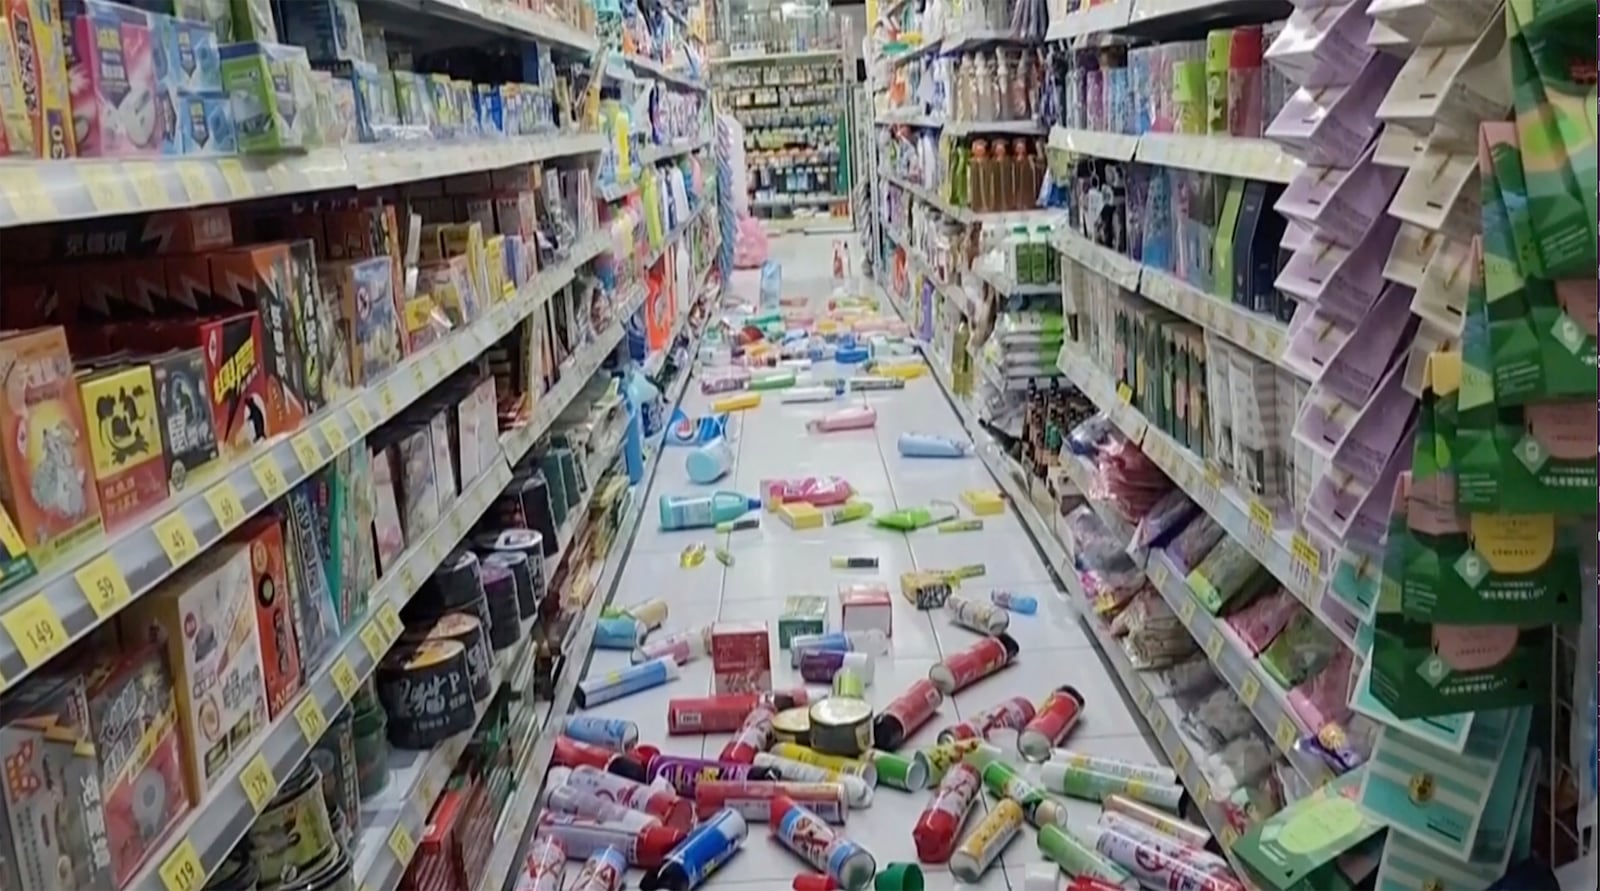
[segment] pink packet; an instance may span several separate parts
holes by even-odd
[[[759,489],[768,510],[775,510],[778,505],[786,503],[805,502],[817,507],[832,506],[846,502],[854,491],[844,478],[836,476],[808,477],[789,480],[762,480]]]
[[[1278,587],[1253,599],[1249,604],[1227,616],[1226,622],[1253,657],[1258,656],[1277,636],[1300,609],[1298,602],[1283,588]]]
[[[1323,668],[1309,679],[1290,691],[1287,698],[1290,708],[1305,726],[1316,732],[1331,723],[1343,723],[1350,717],[1348,697],[1353,656],[1350,650],[1341,647]]]

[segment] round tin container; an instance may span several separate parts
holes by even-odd
[[[480,578],[480,560],[472,551],[457,550],[450,553],[442,564],[432,573],[405,610],[408,620],[412,617],[432,619],[447,612],[464,609],[483,593]]]
[[[259,874],[259,881],[263,886],[291,882],[337,850],[336,839],[323,794],[320,773],[314,764],[306,762],[289,779],[264,809],[249,831],[248,836]]]
[[[832,697],[811,705],[808,714],[812,748],[824,753],[852,757],[859,756],[872,746],[872,708],[865,701],[858,699]]]
[[[487,700],[493,693],[493,658],[480,621],[472,615],[461,612],[451,612],[440,617],[427,627],[409,630],[402,640],[413,645],[429,640],[453,640],[465,647],[473,700],[480,702]]]
[[[204,891],[255,891],[259,883],[259,873],[255,862],[250,854],[248,842],[238,845],[228,854],[217,871],[204,886]]]
[[[356,885],[353,875],[353,864],[345,850],[336,848],[331,856],[311,870],[292,880],[286,881],[275,886],[260,886],[266,891],[355,891]]]
[[[515,578],[508,569],[494,565],[483,565],[480,572],[486,605],[490,616],[489,637],[495,651],[503,651],[517,644],[521,636],[520,613]]]
[[[484,567],[498,567],[510,573],[515,583],[517,599],[519,621],[532,618],[536,613],[538,605],[534,585],[534,566],[528,554],[516,551],[495,551],[483,555],[482,560]]]
[[[352,834],[359,829],[360,811],[360,799],[354,735],[354,721],[352,709],[348,707],[339,711],[308,757],[321,773],[324,796],[331,814],[343,816],[345,825]]]
[[[784,709],[776,714],[772,722],[773,737],[775,742],[787,742],[809,746],[811,730],[809,708],[805,706]]]
[[[380,700],[388,717],[388,738],[394,746],[406,749],[429,749],[456,734],[469,730],[476,720],[466,648],[455,640],[425,640],[413,645],[402,645],[391,652],[378,667],[377,687]]]

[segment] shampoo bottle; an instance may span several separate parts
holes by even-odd
[[[970,454],[971,448],[968,443],[948,437],[927,434],[907,432],[900,435],[898,439],[898,451],[901,456],[923,458],[961,458]]]
[[[870,428],[876,425],[876,410],[870,406],[859,405],[847,408],[807,422],[807,429],[811,432],[832,432]]]
[[[664,530],[676,530],[714,527],[717,523],[735,519],[747,512],[761,507],[760,501],[735,492],[719,490],[708,495],[692,495],[684,496],[662,495],[659,501],[660,527]]]

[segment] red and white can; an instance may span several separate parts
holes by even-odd
[[[1052,751],[1071,731],[1081,716],[1085,702],[1081,694],[1072,686],[1063,686],[1052,692],[1043,702],[1035,715],[1020,731],[1017,743],[1019,753],[1028,761],[1041,763],[1049,759]]]
[[[566,780],[566,784],[576,789],[616,803],[624,807],[651,815],[669,827],[686,831],[693,823],[692,803],[678,795],[671,787],[655,784],[647,785],[600,770],[592,766],[585,765],[572,769]]]
[[[877,749],[895,750],[919,728],[933,717],[945,698],[933,681],[925,678],[915,682],[884,708],[874,721],[874,744]]]
[[[776,713],[769,705],[759,705],[748,714],[736,736],[725,745],[718,756],[718,760],[746,764],[752,763],[756,754],[766,750],[772,743],[773,723]]]
[[[993,731],[1003,729],[1020,730],[1036,717],[1035,707],[1027,698],[1018,696],[1001,702],[967,720],[942,730],[937,738],[939,743],[976,739],[986,739]]]
[[[803,688],[793,690],[771,691],[763,693],[739,693],[669,700],[667,719],[669,735],[697,735],[738,731],[752,711],[759,705],[764,704],[777,711],[808,704],[809,696]]]
[[[698,783],[695,794],[695,810],[699,819],[705,820],[722,808],[732,808],[750,822],[766,822],[769,818],[772,799],[782,795],[787,796],[830,823],[841,825],[845,823],[849,805],[844,786],[838,783],[773,781],[735,781],[715,780]]]
[[[981,639],[968,648],[949,657],[931,667],[928,676],[941,693],[948,696],[997,671],[1009,664],[1020,650],[1017,644],[1007,633]]]
[[[981,786],[981,778],[978,770],[963,761],[952,766],[942,780],[932,799],[917,820],[912,833],[919,860],[925,863],[946,863],[954,851],[961,826],[978,797]]]

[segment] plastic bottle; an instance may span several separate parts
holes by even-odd
[[[710,624],[699,628],[678,632],[669,636],[648,640],[631,653],[631,661],[636,664],[664,657],[670,657],[680,666],[686,664],[693,659],[705,657],[709,651]]]
[[[733,448],[725,437],[721,437],[699,446],[688,452],[685,458],[685,470],[690,481],[699,485],[707,485],[717,482],[731,470],[735,457]]]
[[[1013,612],[1025,615],[1033,615],[1037,612],[1038,604],[1037,599],[1030,595],[1024,595],[998,589],[991,592],[990,599],[996,605]]]
[[[634,810],[648,814],[670,827],[686,830],[693,821],[693,809],[691,803],[669,788],[658,785],[648,785],[587,765],[582,765],[572,769],[565,779],[565,784]]]
[[[900,435],[897,441],[897,447],[900,455],[906,457],[931,458],[961,458],[971,454],[971,444],[954,438],[929,434],[907,432]]]
[[[919,860],[925,863],[942,863],[948,861],[954,849],[961,826],[978,797],[981,781],[978,770],[964,763],[957,763],[946,772],[934,795],[916,821],[912,834]]]
[[[659,502],[660,527],[664,530],[678,530],[714,527],[718,523],[733,520],[752,510],[761,508],[760,501],[735,492],[720,490],[706,495],[661,495]]]

